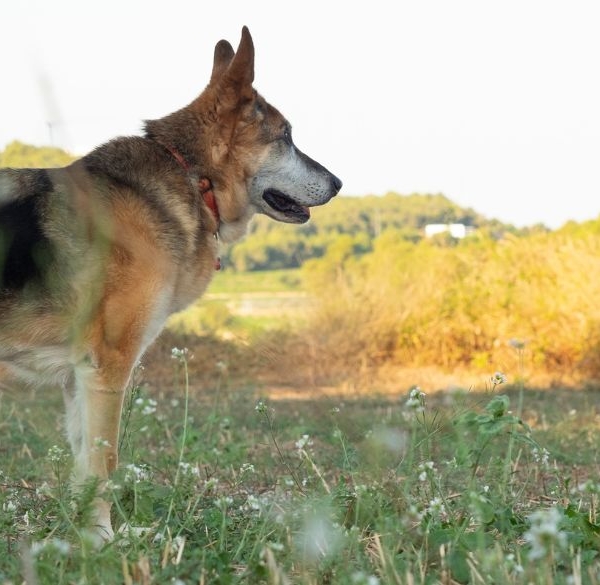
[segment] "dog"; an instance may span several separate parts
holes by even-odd
[[[160,119],[145,122],[143,136],[115,138],[70,165],[59,169],[1,169],[0,174],[0,368],[29,383],[61,386],[65,398],[67,435],[74,457],[74,481],[76,486],[93,477],[103,485],[117,466],[119,427],[124,397],[132,369],[162,329],[167,318],[195,301],[205,290],[218,265],[218,242],[232,242],[244,236],[253,214],[260,213],[282,222],[301,224],[310,218],[310,207],[326,204],[342,187],[340,179],[294,146],[289,122],[254,89],[254,46],[248,27],[243,27],[237,52],[225,39],[216,43],[210,83],[188,106]],[[90,530],[103,541],[114,538],[109,503],[97,496]]]

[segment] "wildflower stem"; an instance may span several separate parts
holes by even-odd
[[[180,360],[183,365],[184,371],[184,419],[178,461],[173,486],[175,489],[178,485],[182,466],[181,465],[187,440],[189,404],[189,374],[187,360],[185,357],[185,353],[182,353]],[[165,522],[165,527],[168,527],[173,512],[175,495],[175,490],[173,490],[171,495],[168,512]]]
[[[327,494],[332,493],[326,481],[318,468],[306,451],[305,449],[301,449],[301,453],[306,459],[310,464],[314,471],[320,479]]]
[[[304,489],[295,472],[288,463],[286,458],[282,452],[279,446],[274,432],[273,425],[272,421],[267,409],[265,409],[262,411],[268,423],[269,433],[271,438],[274,444],[281,462],[282,462],[290,474],[296,486],[302,495],[305,495]]]

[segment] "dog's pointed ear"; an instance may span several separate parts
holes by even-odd
[[[254,45],[248,28],[245,25],[242,30],[242,36],[237,50],[230,63],[226,73],[227,80],[238,88],[239,95],[245,97],[252,97],[252,85],[254,78]]]
[[[231,62],[234,56],[234,51],[230,43],[225,40],[221,40],[215,45],[213,67],[210,80],[210,84],[213,84],[220,79],[223,74],[227,69]]]

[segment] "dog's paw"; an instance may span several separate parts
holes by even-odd
[[[90,528],[83,530],[81,534],[82,541],[91,548],[97,550],[101,548],[108,543],[112,542],[115,536],[113,529],[110,525],[103,525],[97,524]]]
[[[115,541],[117,545],[125,547],[130,546],[132,541],[143,539],[151,535],[154,529],[151,527],[133,526],[127,523],[123,523],[118,529],[115,536]]]

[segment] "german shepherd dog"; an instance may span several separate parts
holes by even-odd
[[[218,241],[231,242],[243,236],[254,213],[261,213],[281,222],[302,224],[310,218],[309,207],[327,203],[343,185],[337,177],[295,147],[289,122],[254,89],[254,46],[248,29],[244,26],[237,51],[224,39],[216,44],[210,83],[191,104],[159,120],[145,121],[144,136],[115,138],[67,167],[56,169],[1,169],[0,174],[0,368],[28,382],[57,385],[63,389],[66,406],[66,430],[73,454],[75,486],[93,477],[102,485],[117,465],[119,426],[124,394],[134,365],[160,332],[169,316],[191,304],[206,289],[218,263]],[[93,533],[103,541],[113,538],[109,503],[98,497],[94,504]]]

